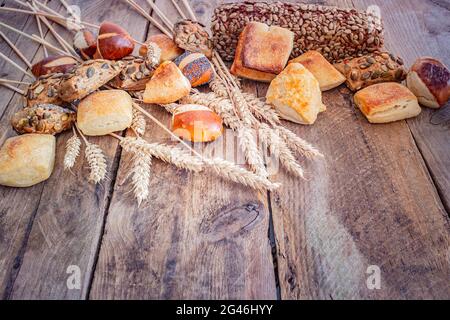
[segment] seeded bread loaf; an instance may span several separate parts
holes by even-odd
[[[346,59],[340,63],[335,64],[335,68],[341,72],[347,79],[347,85],[352,91],[356,91],[378,83],[387,82],[402,82],[406,77],[406,71],[403,65],[403,60],[400,58],[386,52],[376,52],[362,57],[351,59]]]
[[[107,60],[97,59],[99,60],[90,60],[85,62],[71,72],[64,75],[58,92],[60,98],[66,102],[70,102],[82,99],[101,87],[120,74],[125,64],[121,61],[116,62]]]
[[[126,65],[119,75],[109,82],[109,85],[115,88],[120,89],[131,91],[140,91],[145,89],[147,83],[151,78],[153,74],[155,69],[152,65],[148,63],[142,58],[138,57],[129,56],[122,59],[122,60]]]
[[[211,29],[213,34],[213,41],[216,49],[223,59],[230,61],[234,59],[239,35],[247,24],[252,21],[256,21],[289,29],[295,34],[294,47],[291,58],[297,57],[309,50],[315,50],[321,53],[331,62],[337,62],[345,58],[354,57],[372,52],[381,48],[384,41],[382,24],[380,19],[371,14],[351,9],[343,9],[327,6],[277,2],[268,4],[263,2],[253,3],[245,2],[225,4],[216,9],[213,17]]]
[[[31,107],[35,105],[44,104],[50,104],[62,106],[63,102],[59,96],[58,91],[60,87],[60,83],[63,77],[63,73],[58,73],[40,77],[37,81],[30,85],[27,91],[26,98],[26,103],[27,107]]]

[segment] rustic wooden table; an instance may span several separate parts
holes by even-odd
[[[109,161],[109,180],[101,186],[94,186],[86,182],[86,164],[80,161],[73,173],[63,171],[62,164],[65,143],[71,134],[63,134],[58,139],[57,165],[50,180],[28,189],[0,188],[0,295],[7,299],[104,299],[210,299],[289,299],[450,298],[450,107],[435,112],[426,108],[418,118],[386,125],[369,125],[352,103],[352,96],[342,88],[324,94],[324,101],[329,108],[313,127],[285,124],[302,137],[318,146],[327,158],[323,161],[304,163],[308,172],[308,181],[295,179],[281,172],[274,178],[284,184],[280,190],[271,194],[259,193],[213,177],[185,172],[155,160],[149,201],[138,209],[126,177],[129,158],[122,155],[115,140],[107,137],[93,139],[106,151]],[[320,3],[364,9],[373,3],[380,7],[386,27],[387,48],[405,58],[409,66],[418,56],[435,56],[450,66],[450,3],[446,0],[327,0]],[[137,39],[141,40],[158,31],[122,1],[71,1],[80,6],[83,20],[96,23],[108,20],[121,24]],[[20,96],[0,87],[0,143],[15,134],[9,124],[10,118],[20,106]],[[38,33],[34,17],[1,13],[0,19],[28,33]],[[42,59],[42,49],[13,33],[3,30],[32,61]],[[200,20],[208,25],[214,8],[220,1],[191,1]],[[366,284],[372,265],[379,266],[381,273],[381,290],[370,290]],[[29,80],[10,66],[1,61],[2,77]],[[152,126],[145,137],[152,141],[168,140],[162,130]],[[268,86],[246,81],[245,88],[263,97]],[[173,17],[177,14],[170,1],[156,0],[157,4]],[[80,270],[81,288],[66,286],[69,277],[77,275],[77,266]],[[170,116],[154,108],[153,114],[168,124]],[[0,51],[19,61],[3,41]],[[64,10],[58,0],[49,3],[56,10]],[[0,1],[12,7],[12,1]]]

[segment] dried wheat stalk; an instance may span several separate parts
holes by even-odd
[[[299,177],[304,178],[304,172],[303,168],[299,165],[291,151],[283,139],[281,138],[276,130],[274,130],[265,124],[261,124],[258,132],[261,138],[266,144],[270,151],[272,155],[276,156],[280,161],[284,168],[289,172]]]
[[[268,179],[254,174],[228,161],[221,159],[208,159],[190,155],[182,149],[161,144],[149,143],[142,139],[138,138],[122,138],[120,143],[124,150],[135,154],[140,153],[147,153],[165,162],[170,163],[182,169],[186,169],[195,172],[200,172],[205,169],[209,169],[213,171],[219,176],[227,179],[253,188],[259,190],[273,190],[279,187],[279,184],[270,182]]]
[[[88,162],[90,169],[89,181],[95,184],[99,183],[105,179],[107,171],[107,166],[105,157],[100,147],[95,144],[90,143],[86,141],[85,157]]]
[[[277,126],[276,128],[278,131],[280,136],[286,143],[290,149],[308,158],[320,157],[324,158],[323,154],[309,143],[299,137],[294,133],[288,129],[282,126]]]
[[[219,115],[227,126],[232,129],[236,131],[241,127],[240,119],[234,114],[233,110],[233,106],[231,102],[228,98],[219,97],[218,95],[213,92],[209,93],[202,93],[198,92],[191,95],[181,100],[185,103],[200,104],[208,107]]]
[[[131,127],[138,135],[142,136],[145,134],[146,128],[146,121],[144,115],[140,112],[134,108],[133,109],[133,118],[132,122]]]
[[[147,153],[141,152],[134,154],[132,168],[132,181],[134,194],[138,202],[139,207],[143,201],[147,200],[149,193],[152,160],[152,156]]]
[[[73,136],[67,141],[66,146],[66,152],[64,158],[64,162],[63,160],[65,170],[69,170],[73,168],[79,155],[81,146],[81,141],[78,136],[74,129]]]
[[[248,105],[249,109],[256,118],[261,121],[266,121],[273,125],[280,123],[280,119],[278,114],[272,105],[266,103],[259,98],[254,95],[250,93],[242,93],[242,94]],[[219,96],[225,98],[229,97],[224,81],[217,76],[209,85],[211,90]]]

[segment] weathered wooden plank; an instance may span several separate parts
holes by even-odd
[[[21,189],[0,187],[0,235],[1,239],[0,244],[0,294],[3,298],[8,296],[21,263],[22,256],[41,197],[44,184],[40,184],[31,188]],[[0,126],[2,129],[0,132],[0,146],[9,137],[14,136],[15,134],[10,125],[10,117],[22,106],[22,96],[5,90],[2,86],[0,93],[2,97],[0,101]],[[37,52],[39,46],[35,43],[29,41],[25,41],[23,37],[6,30],[2,30],[8,37],[30,61],[41,57]],[[4,22],[30,34],[38,32],[35,22],[22,15],[8,14],[1,13],[1,17]],[[2,69],[2,73],[1,77],[6,77],[9,79],[32,81],[31,79],[25,76],[9,65],[7,65],[2,61],[0,65]],[[7,54],[15,61],[21,65],[26,66],[22,62],[11,53],[11,49],[2,43],[0,49],[3,53]]]
[[[128,191],[132,188],[128,182],[124,182],[129,171],[130,157],[122,157],[116,186],[110,209],[90,297],[94,299],[114,298],[119,299],[208,299],[212,298],[235,299],[276,299],[272,258],[267,234],[269,218],[266,194],[259,194],[235,184],[222,181],[214,176],[202,174],[191,174],[153,160],[150,200],[138,209],[132,195]],[[209,24],[211,11],[214,7],[214,2],[194,1],[194,8],[202,22]],[[206,148],[219,147],[223,141],[227,151],[225,155],[234,159],[235,143],[234,136],[230,133],[222,139]],[[145,139],[151,141],[165,141],[168,136],[161,130],[150,123]],[[175,10],[167,0],[156,2],[171,18],[176,15]],[[170,117],[166,112],[150,107],[154,115],[166,124],[170,124]]]
[[[328,109],[311,128],[288,124],[299,135],[317,145],[326,156],[325,160],[312,163],[305,162],[308,175],[307,181],[296,180],[281,172],[276,177],[284,183],[283,188],[272,195],[272,209],[275,232],[282,299],[403,298],[446,298],[450,297],[448,252],[450,243],[448,217],[405,122],[383,125],[370,125],[352,103],[352,96],[343,87],[323,94]],[[381,290],[370,290],[366,282],[369,276],[366,272],[373,264],[381,269]],[[328,2],[343,6],[342,2]],[[393,12],[387,11],[384,16],[389,16]]]
[[[450,62],[450,35],[448,31],[450,27],[450,6],[444,2],[428,1],[400,1],[388,1],[380,2],[379,7],[385,23],[388,30],[395,30],[395,33],[391,32],[387,34],[389,48],[403,57],[407,66],[411,66],[418,57],[431,56],[439,59],[449,66]],[[450,170],[448,170],[450,163],[450,117],[449,104],[444,108],[438,111],[423,107],[423,112],[419,117],[407,121],[409,127],[429,169],[447,211],[450,212]],[[355,0],[355,6],[362,8],[371,4],[371,1]]]
[[[39,205],[36,210],[34,222],[29,231],[29,238],[19,257],[21,264],[15,280],[11,285],[8,296],[13,299],[82,299],[87,297],[93,269],[96,259],[99,244],[103,229],[104,220],[115,177],[118,161],[117,144],[113,138],[103,137],[89,140],[99,145],[104,150],[108,160],[109,168],[109,179],[101,186],[94,186],[88,183],[86,178],[88,170],[86,162],[82,158],[72,172],[63,172],[62,161],[65,150],[65,144],[70,134],[63,135],[58,138],[57,153],[57,164],[51,179],[43,184],[43,190]],[[132,35],[138,39],[142,38],[147,24],[136,12],[125,10],[126,6],[121,2],[110,3],[106,7],[104,1],[76,2],[72,1],[80,6],[83,19],[90,22],[99,23],[105,20],[113,21],[120,24],[130,31]],[[69,289],[66,282],[70,274],[66,273],[70,265],[80,269],[81,280],[81,289]]]

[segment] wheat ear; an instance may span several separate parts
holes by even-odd
[[[67,141],[66,146],[66,152],[64,158],[64,168],[65,170],[69,170],[73,168],[80,153],[81,143],[81,141],[78,136],[74,128],[73,130],[73,136]]]
[[[284,168],[289,172],[299,177],[304,178],[304,171],[302,167],[298,163],[291,151],[283,139],[279,135],[277,131],[265,124],[261,124],[258,132],[259,132],[260,137],[268,147],[272,155],[279,159]]]
[[[174,114],[177,108],[181,106],[180,105],[176,103],[173,103],[169,104],[159,105],[162,106],[164,108],[165,108],[166,111],[171,114]]]
[[[228,161],[221,159],[208,159],[190,155],[182,149],[161,144],[151,144],[140,138],[120,138],[120,143],[124,150],[135,154],[140,153],[147,153],[165,162],[173,164],[179,168],[189,170],[195,172],[200,172],[205,169],[209,169],[213,171],[220,177],[260,190],[273,190],[279,187],[280,184],[270,182],[269,180],[246,170]]]
[[[223,120],[226,126],[236,131],[241,127],[239,119],[235,114],[233,110],[233,106],[231,101],[226,98],[220,97],[213,92],[209,93],[195,93],[183,99],[183,102],[188,103],[199,104],[204,105],[208,107],[219,115]]]
[[[151,172],[152,156],[147,153],[142,152],[138,153],[135,153],[133,158],[132,173],[132,181],[134,194],[138,202],[139,207],[143,201],[147,200],[149,195],[149,191]]]
[[[140,112],[134,108],[133,109],[133,118],[132,122],[131,127],[134,131],[136,133],[141,136],[142,136],[145,134],[146,128],[146,121],[144,115]]]
[[[247,102],[249,109],[255,117],[259,120],[266,121],[273,125],[280,123],[280,119],[279,115],[273,107],[272,105],[266,103],[259,98],[254,95],[250,93],[242,93],[243,97]],[[212,91],[218,96],[224,98],[228,98],[228,93],[224,81],[217,76],[209,85]]]
[[[317,149],[311,145],[311,144],[297,136],[297,135],[288,129],[282,126],[277,126],[276,128],[278,131],[280,136],[286,143],[289,148],[294,151],[308,158],[320,157],[324,157],[322,153]]]
[[[88,141],[84,141],[86,142],[85,156],[90,168],[89,181],[95,184],[99,183],[105,179],[107,171],[107,166],[105,157],[102,150],[98,145],[90,143]]]
[[[265,102],[261,99],[250,93],[243,93],[243,95],[248,104],[249,108],[252,113],[257,119],[261,121],[265,121],[271,124],[271,125],[275,125],[280,124],[280,118],[278,113],[273,106]]]

